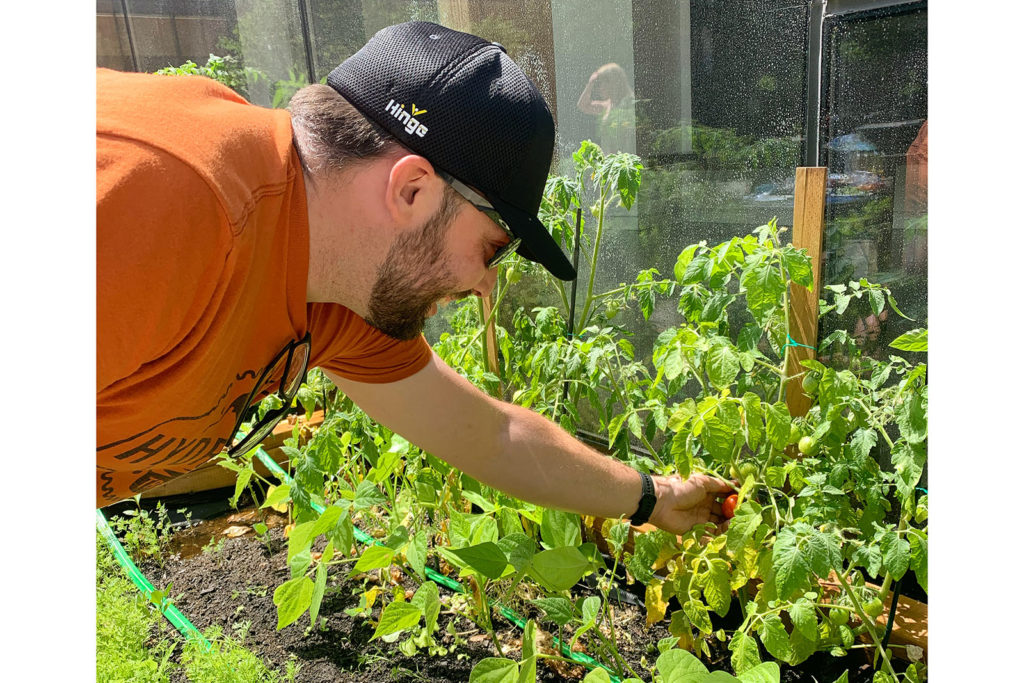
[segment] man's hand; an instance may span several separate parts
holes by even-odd
[[[725,496],[735,491],[733,485],[726,481],[702,474],[695,474],[685,480],[677,475],[667,477],[661,476],[653,477],[657,501],[649,522],[674,534],[684,534],[697,525],[709,522],[721,525],[725,522],[721,503]],[[725,526],[720,526],[720,531],[724,530]]]

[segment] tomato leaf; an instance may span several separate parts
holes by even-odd
[[[753,451],[757,451],[759,445],[764,437],[764,413],[762,409],[760,398],[755,394],[751,392],[747,392],[742,396],[743,416],[743,421],[745,437],[747,443]]]
[[[734,348],[729,343],[722,342],[712,345],[706,356],[705,365],[711,383],[718,388],[725,388],[732,384],[740,370],[740,362],[739,357]]]
[[[896,421],[901,433],[908,442],[912,444],[923,442],[927,437],[927,388],[918,393],[907,395],[902,402],[897,404],[895,412]]]
[[[781,599],[786,599],[800,587],[808,583],[810,569],[807,563],[804,552],[798,547],[796,531],[793,526],[785,527],[779,532],[772,553],[772,562],[775,573],[775,578],[777,593]]]
[[[761,663],[757,642],[749,635],[737,629],[729,644],[729,648],[732,652],[730,663],[738,675],[742,675],[746,671],[752,669]]]
[[[785,403],[781,401],[765,407],[766,427],[766,432],[768,440],[775,448],[782,450],[788,445],[791,425],[791,418],[788,407]]]
[[[725,616],[729,609],[731,598],[730,573],[725,562],[713,561],[704,588],[704,596],[708,606],[721,616]]]
[[[909,538],[909,543],[911,551],[910,566],[914,571],[919,584],[927,591],[928,544],[928,539],[925,533],[917,529],[910,529],[908,534]]]
[[[707,608],[704,603],[698,600],[688,600],[683,605],[683,611],[693,625],[705,634],[710,634],[713,628],[708,614]]]
[[[911,553],[911,548],[908,541],[899,537],[894,529],[890,529],[881,539],[881,547],[883,564],[888,572],[897,580],[905,574],[910,565]]]
[[[928,352],[928,330],[919,328],[910,331],[898,337],[889,344],[890,347],[900,350],[911,352]]]
[[[759,324],[764,322],[772,309],[778,305],[786,286],[779,271],[770,264],[761,264],[746,269],[741,276],[741,286],[745,289],[747,306]]]
[[[761,624],[760,633],[761,640],[768,652],[775,658],[782,661],[788,661],[790,654],[790,646],[789,635],[777,613],[771,613],[764,616]]]
[[[801,598],[794,603],[788,610],[791,620],[796,630],[800,632],[804,637],[811,641],[816,641],[818,637],[818,623],[813,605],[806,598]]]
[[[678,405],[670,417],[668,423],[668,428],[675,432],[681,431],[686,424],[696,415],[697,411],[696,404],[692,398],[688,398]]]
[[[735,433],[727,424],[717,417],[709,417],[705,421],[703,430],[700,435],[701,444],[705,447],[712,457],[721,462],[730,462],[735,438]]]

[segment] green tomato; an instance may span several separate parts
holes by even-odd
[[[609,320],[615,317],[619,311],[620,306],[619,301],[613,300],[606,303],[606,316]]]
[[[829,612],[829,620],[836,625],[843,625],[848,623],[849,619],[849,611],[844,609],[832,608]]]
[[[791,423],[788,443],[791,444],[797,443],[803,435],[802,431],[800,427],[796,422]]]
[[[877,618],[882,612],[884,608],[880,598],[873,598],[864,605],[864,612],[873,619]]]
[[[798,447],[799,451],[805,455],[810,455],[812,456],[817,454],[818,446],[817,442],[812,436],[804,436],[799,440]]]
[[[812,395],[816,394],[819,384],[819,380],[816,374],[811,372],[807,372],[802,379],[802,387],[805,393]]]
[[[756,477],[759,471],[759,468],[754,462],[746,461],[741,463],[739,467],[740,481],[744,481],[748,478],[752,477]]]

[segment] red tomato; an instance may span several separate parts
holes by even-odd
[[[734,513],[737,503],[737,494],[731,494],[723,501],[722,506],[723,514],[726,519],[730,519],[734,517]]]

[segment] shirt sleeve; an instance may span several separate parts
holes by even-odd
[[[335,304],[309,304],[308,317],[312,346],[311,367],[318,367],[350,380],[366,383],[381,384],[395,382],[413,375],[427,365],[433,352],[423,335],[411,341],[401,341],[388,336],[370,325],[349,309]]]

